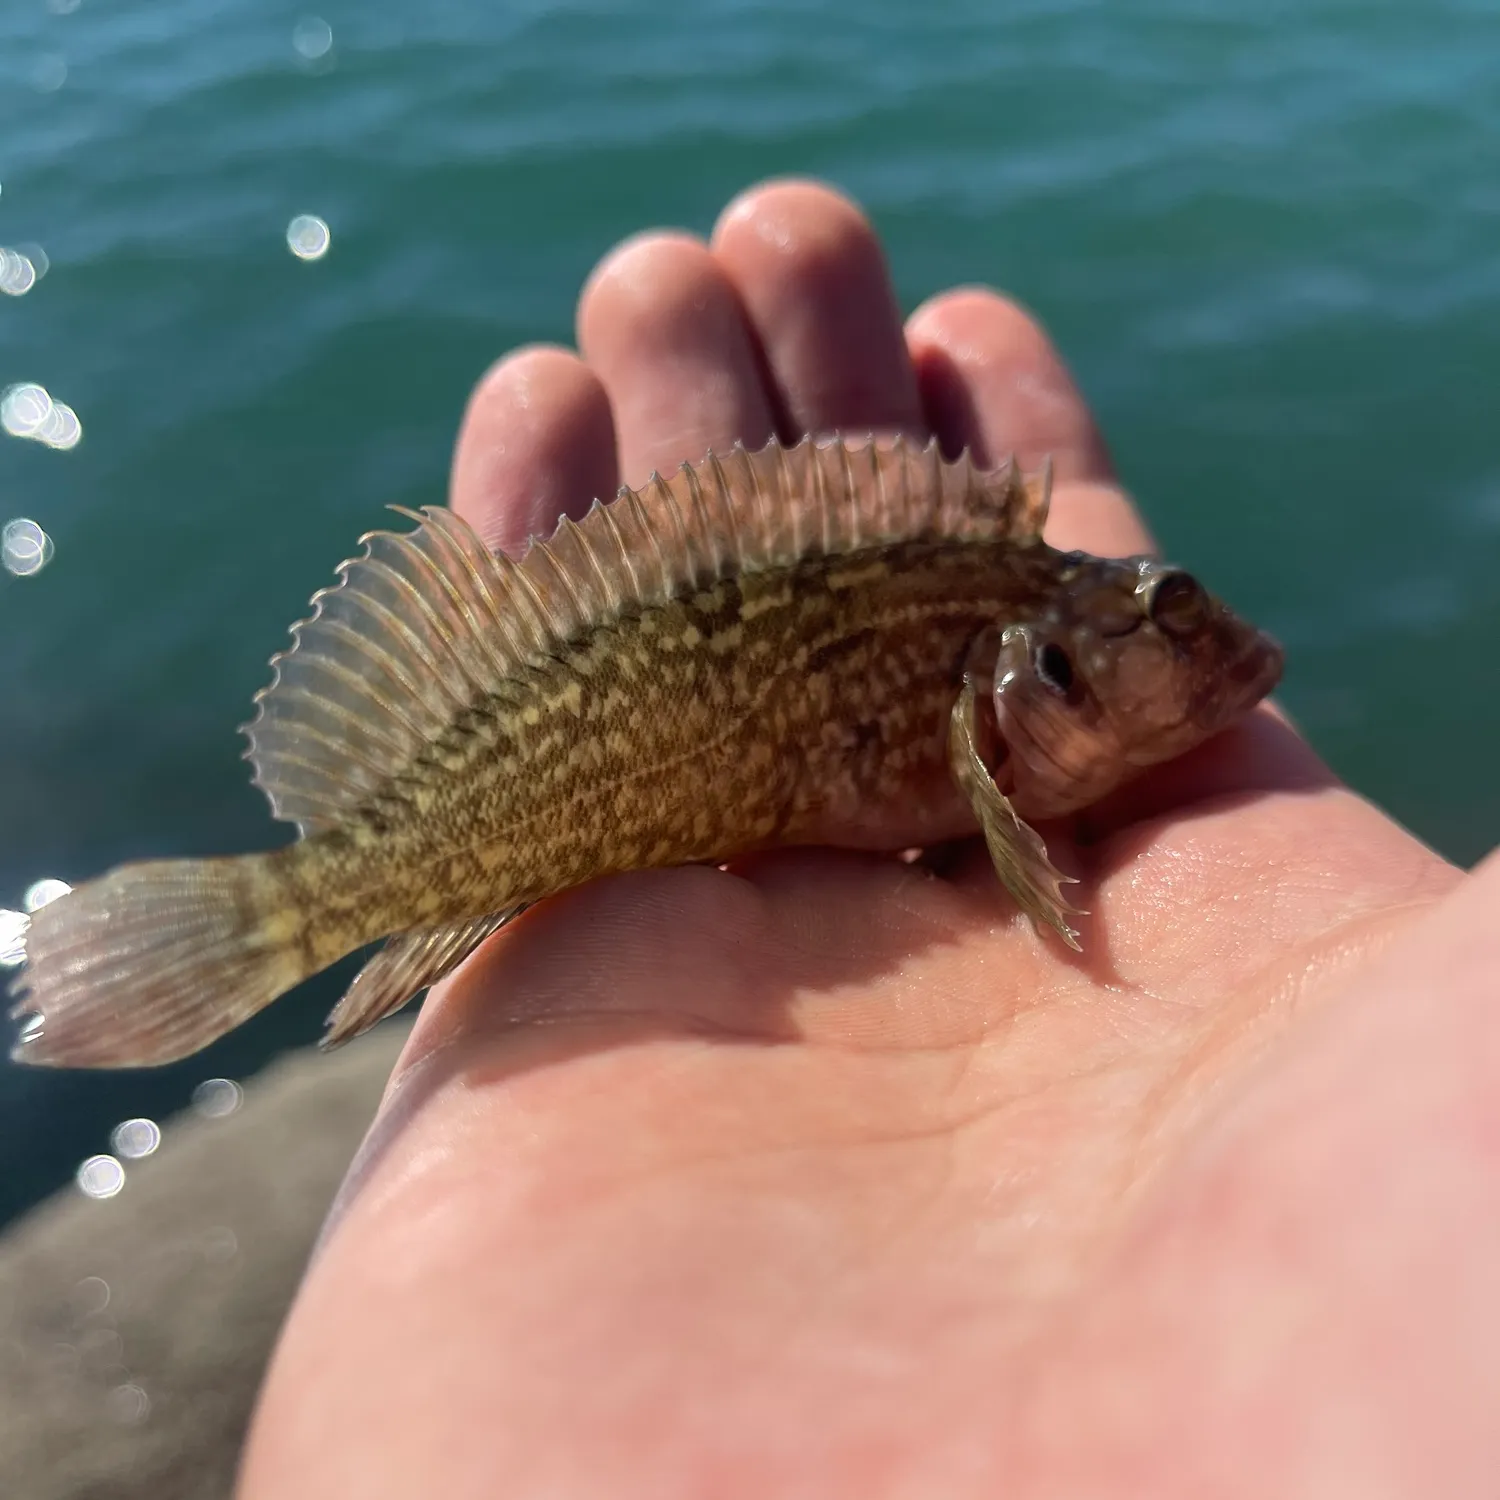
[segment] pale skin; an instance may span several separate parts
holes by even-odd
[[[1098,813],[1082,841],[1049,829],[1054,859],[1084,879],[1081,960],[1017,916],[977,847],[931,871],[872,856],[813,851],[604,880],[527,913],[429,998],[291,1315],[263,1392],[242,1475],[242,1497],[724,1497],[1361,1496],[1493,1495],[1500,1451],[1500,859],[1463,875],[1334,778],[1272,708]],[[1150,545],[1082,399],[1043,330],[1015,304],[986,289],[948,291],[900,322],[878,241],[856,207],[818,184],[778,181],[730,203],[707,244],[673,232],[635,237],[601,262],[578,304],[578,351],[526,349],[502,359],[475,390],[459,438],[450,500],[495,543],[510,547],[595,496],[736,439],[895,428],[994,457],[1053,455],[1058,477],[1049,540],[1110,554]]]

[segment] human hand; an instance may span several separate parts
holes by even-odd
[[[942,878],[891,859],[815,850],[609,879],[549,901],[497,936],[427,1003],[288,1323],[265,1388],[241,1480],[243,1496],[823,1496],[1468,1494],[1499,1473],[1494,1349],[1500,1346],[1497,1024],[1497,862],[1466,878],[1336,781],[1270,708],[1098,811],[1085,846],[1051,835],[1053,857],[1085,878],[1082,960],[1018,916],[977,848]],[[513,353],[475,391],[457,449],[451,502],[497,544],[511,547],[602,493],[739,439],[886,428],[1057,466],[1051,541],[1110,554],[1147,545],[1087,411],[1045,335],[1020,309],[989,291],[949,291],[901,324],[874,233],[849,203],[808,183],[755,188],[725,211],[708,246],[673,233],[627,241],[595,271],[578,308],[581,357],[548,348]]]

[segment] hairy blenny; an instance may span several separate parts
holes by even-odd
[[[767,846],[809,844],[895,850],[982,830],[1000,878],[1029,917],[1076,946],[1060,875],[1028,823],[1085,807],[1134,773],[1205,741],[1264,696],[1280,676],[1281,650],[1179,571],[1150,558],[1110,559],[1057,551],[1041,540],[1050,476],[942,460],[935,443],[805,441],[714,456],[599,505],[514,561],[493,553],[448,509],[427,508],[407,534],[375,532],[297,627],[247,730],[256,782],[301,837],[273,853],[124,865],[33,914],[14,1014],[24,1020],[18,1060],[58,1066],[119,1067],[166,1063],[202,1048],[308,976],[373,940],[386,939],[331,1015],[325,1046],[356,1036],[450,970],[523,906],[606,873],[727,858]]]

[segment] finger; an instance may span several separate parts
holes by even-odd
[[[895,429],[925,437],[926,428],[915,377],[902,336],[900,314],[879,241],[867,220],[849,200],[817,183],[787,180],[753,188],[727,207],[712,236],[713,252],[738,289],[764,355],[775,395],[777,427],[788,442],[808,432]]]
[[[725,449],[738,440],[757,448],[773,433],[772,414],[752,336],[733,284],[705,246],[686,235],[656,232],[625,242],[601,262],[581,296],[578,314],[579,346],[606,388],[614,409],[622,477],[627,484],[640,485],[654,469],[668,475],[684,461],[697,461],[708,448]]]
[[[993,464],[1014,453],[1021,465],[1032,468],[1050,455],[1055,473],[1054,506],[1047,536],[1056,546],[1080,548],[1105,555],[1123,555],[1151,549],[1150,537],[1138,514],[1116,484],[1106,445],[1062,358],[1038,323],[1016,304],[988,289],[972,288],[947,292],[922,305],[907,323],[906,337],[928,420],[945,449],[954,454],[967,446],[981,464]]]
[[[450,506],[475,526],[490,547],[517,550],[531,533],[549,535],[561,515],[581,516],[595,497],[612,495],[618,483],[614,433],[608,397],[601,382],[577,356],[561,348],[535,347],[517,351],[496,364],[477,385],[461,423],[450,484]]]

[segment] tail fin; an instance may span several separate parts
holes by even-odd
[[[124,1068],[162,1064],[188,1056],[243,1022],[307,975],[300,914],[280,907],[262,855],[237,858],[151,862],[124,866],[40,908],[32,915],[26,937],[27,963],[13,989],[19,1001],[11,1014],[23,1021],[22,1039],[12,1054],[17,1062],[60,1067]]]

